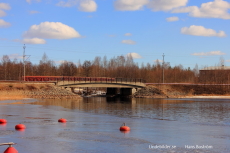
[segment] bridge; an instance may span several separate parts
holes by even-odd
[[[107,88],[107,95],[114,95],[118,93],[117,88],[121,89],[120,90],[120,94],[123,95],[131,95],[137,91],[137,89],[146,87],[144,80],[140,79],[128,78],[119,78],[99,77],[79,77],[59,76],[26,76],[24,81],[38,81],[55,82],[56,85],[65,88],[72,88],[70,89],[77,88],[82,88],[86,87],[97,88]]]

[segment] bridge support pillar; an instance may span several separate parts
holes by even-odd
[[[115,95],[119,92],[117,92],[117,88],[107,88],[106,96],[107,95]]]
[[[134,94],[136,90],[134,89],[136,88],[121,88],[120,91],[121,96],[128,96],[133,94],[133,92]]]

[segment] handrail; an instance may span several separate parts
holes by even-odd
[[[138,78],[121,78],[105,77],[82,77],[66,76],[25,76],[25,81],[39,81],[43,82],[52,81],[80,81],[101,82],[108,82],[113,83],[122,82],[126,83],[131,82],[140,83],[144,83],[146,82],[142,79]]]

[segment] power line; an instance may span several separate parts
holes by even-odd
[[[25,51],[26,47],[24,43],[23,50],[23,57],[24,71],[24,82],[25,80],[25,76],[26,72],[25,67],[25,63],[26,61],[30,56],[31,55],[25,55]],[[26,56],[28,56],[28,58],[26,59]]]
[[[32,48],[37,49],[41,49],[45,51],[49,51],[50,49],[50,51],[54,50],[52,51],[66,52],[81,53],[88,53],[103,54],[109,54],[116,55],[120,53],[121,54],[125,52],[118,52],[114,53],[108,52],[100,52],[88,51],[84,51],[67,49],[68,50],[64,49],[60,49],[50,48],[34,47],[29,47]],[[194,56],[195,58],[195,56],[190,54],[188,55],[183,54],[185,55],[183,55],[167,54],[168,57],[179,57],[177,58],[182,57],[182,58],[185,57],[189,57]],[[157,53],[155,54],[151,54],[145,53],[147,54],[140,54],[143,56],[159,56],[161,55]],[[216,56],[203,56],[206,58],[216,58]],[[0,46],[1,47],[19,47],[17,46]],[[126,54],[128,54],[127,52]]]
[[[23,50],[24,50],[23,53],[23,58],[24,70],[24,82],[25,80],[25,56],[26,58],[25,51],[26,47],[24,43]]]

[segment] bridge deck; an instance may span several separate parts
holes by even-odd
[[[120,78],[102,77],[82,77],[64,76],[26,76],[22,78],[26,80],[24,81],[47,82],[56,82],[56,85],[60,86],[69,87],[104,87],[125,88],[142,88],[146,86],[143,79],[129,78]]]
[[[138,82],[133,82],[115,81],[117,82],[113,81],[99,81],[101,82],[97,81],[58,81],[57,84],[58,86],[73,87],[98,87],[115,88],[142,88],[146,86],[144,83]]]

